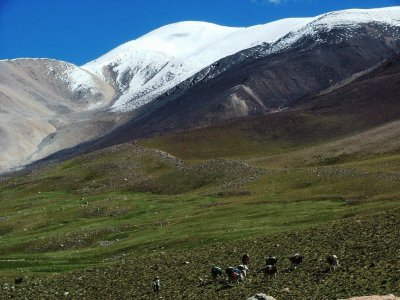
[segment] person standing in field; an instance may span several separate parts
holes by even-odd
[[[153,290],[155,293],[159,293],[160,291],[160,289],[161,285],[160,280],[158,276],[156,277],[155,278],[153,282]]]

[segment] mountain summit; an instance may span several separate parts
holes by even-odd
[[[223,58],[249,48],[265,43],[271,43],[289,32],[307,24],[313,18],[303,19],[285,19],[266,24],[243,28],[226,27],[204,22],[196,22],[192,21],[176,23],[162,27],[149,33],[138,39],[124,44],[101,57],[81,67],[99,76],[115,86],[120,94],[111,108],[115,111],[126,111],[142,106],[204,68]]]
[[[0,61],[0,172],[16,169],[61,150],[79,145],[84,142],[94,142],[100,137],[107,135],[107,144],[163,132],[205,126],[235,118],[274,112],[290,106],[305,96],[311,96],[377,64],[400,51],[400,6],[380,9],[338,11],[311,18],[285,19],[265,24],[243,28],[226,27],[208,23],[192,21],[176,23],[159,28],[137,39],[124,44],[97,59],[79,67],[69,63],[47,59],[20,59]]]
[[[83,68],[97,75],[116,87],[120,94],[111,108],[115,111],[125,111],[137,108],[147,103],[161,95],[179,83],[195,74],[218,60],[249,48],[264,44],[275,45],[270,48],[270,53],[279,51],[291,45],[305,35],[317,35],[320,30],[331,30],[338,27],[353,29],[368,23],[380,23],[389,26],[400,26],[400,7],[395,7],[388,8],[367,10],[348,10],[329,13],[313,18],[297,18],[280,20],[262,25],[258,25],[245,28],[226,27],[204,22],[187,21],[168,25],[155,30],[133,41],[123,44],[101,57],[83,66]]]

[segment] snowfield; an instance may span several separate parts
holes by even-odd
[[[93,73],[115,86],[119,94],[111,108],[112,111],[129,111],[139,107],[153,100],[175,86],[206,67],[223,58],[241,51],[264,43],[275,44],[268,53],[280,51],[294,43],[304,35],[312,35],[322,28],[329,29],[339,26],[354,27],[373,22],[385,23],[390,26],[400,26],[400,7],[391,7],[378,9],[362,10],[357,9],[333,12],[312,18],[303,18],[285,19],[265,24],[243,28],[226,27],[204,22],[188,21],[167,25],[151,32],[135,40],[126,43],[118,47],[101,57],[82,66],[86,70]]]
[[[271,43],[293,30],[302,26],[314,19],[308,18],[304,19],[285,19],[262,25],[253,26],[248,28],[238,28],[226,27],[208,23],[191,21],[172,24],[153,31],[138,39],[124,44],[101,57],[81,67],[106,80],[113,77],[108,75],[109,72],[116,74],[114,84],[123,93],[111,108],[116,111],[125,111],[134,109],[145,104],[206,67],[223,58],[249,48],[265,43]]]

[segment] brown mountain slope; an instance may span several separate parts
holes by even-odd
[[[393,151],[399,148],[397,141],[400,134],[396,121],[400,118],[400,108],[398,104],[400,100],[400,53],[377,66],[368,73],[357,78],[343,86],[323,95],[303,99],[292,108],[261,116],[239,118],[220,125],[172,133],[144,140],[144,144],[164,150],[184,159],[204,159],[220,157],[258,157],[263,161],[267,155],[269,161],[279,158],[274,156],[287,151],[300,151],[299,154],[291,153],[294,160],[306,157],[306,161],[313,162],[315,157],[325,152],[319,159],[324,159],[330,155],[335,156],[345,153],[355,153],[361,150],[367,150],[374,153],[388,150]],[[49,157],[45,161],[62,159],[78,153],[104,147],[108,143],[120,141],[108,138],[89,144],[83,144],[78,148],[68,149]],[[327,148],[309,148],[305,150],[305,146],[316,146],[320,144],[325,144]],[[129,131],[124,137],[129,138]],[[347,149],[344,153],[341,149]]]
[[[310,98],[305,98],[292,108],[264,116],[237,119],[223,125],[180,132],[144,140],[144,144],[157,147],[186,159],[206,159],[211,157],[238,156],[256,156],[261,157],[255,161],[269,164],[294,163],[311,163],[345,155],[375,153],[383,153],[400,149],[400,120],[400,54],[395,56],[376,67],[372,71],[357,78],[353,81],[328,93]],[[290,156],[282,154],[290,151]]]
[[[383,32],[377,24],[357,29],[357,33],[343,39],[339,37],[346,35],[346,29],[335,29],[327,32],[323,31],[317,36],[305,36],[288,49],[269,55],[264,55],[270,46],[249,49],[218,62],[203,79],[178,86],[176,91],[141,108],[138,116],[100,141],[100,146],[123,142],[136,138],[162,134],[178,130],[184,130],[220,124],[238,117],[263,115],[287,107],[293,107],[300,99],[317,94],[333,85],[373,66],[390,57],[400,50],[399,41],[392,38],[397,35],[397,30]],[[324,42],[316,43],[316,37]],[[377,35],[378,31],[384,33]]]

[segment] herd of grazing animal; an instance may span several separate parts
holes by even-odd
[[[236,267],[228,267],[225,271],[227,277],[227,281],[228,285],[232,285],[235,283],[239,283],[243,281],[247,275],[248,271],[248,265],[250,261],[250,256],[246,254],[242,256],[240,265]],[[265,265],[255,273],[263,273],[263,280],[266,280],[268,277],[273,279],[276,278],[278,271],[278,259],[274,256],[269,255],[266,259]],[[289,271],[293,271],[297,269],[304,261],[304,257],[298,253],[295,253],[293,256],[289,257],[291,264]],[[211,269],[211,274],[212,280],[215,284],[218,279],[222,279],[224,273],[221,267],[214,265]],[[329,266],[329,271],[335,270],[339,265],[339,258],[335,255],[327,255],[326,261]],[[160,293],[161,285],[159,277],[155,277],[153,284],[153,291],[156,293]],[[200,286],[204,286],[205,282],[201,277],[200,280]]]
[[[228,284],[239,283],[243,281],[247,275],[248,271],[248,265],[250,261],[250,256],[246,253],[242,258],[242,264],[237,267],[228,267],[225,271],[227,276],[227,280]],[[278,260],[275,256],[271,256],[266,257],[266,261],[265,266],[259,269],[256,273],[263,273],[263,280],[266,280],[268,277],[273,279],[276,278],[278,271]],[[291,264],[289,271],[293,271],[297,269],[304,261],[304,257],[298,253],[295,253],[293,256],[289,257]],[[333,271],[337,267],[339,266],[339,258],[335,255],[327,255],[326,261],[329,266],[329,271]],[[222,269],[218,266],[213,266],[211,269],[211,275],[214,282],[223,277],[223,273]]]

